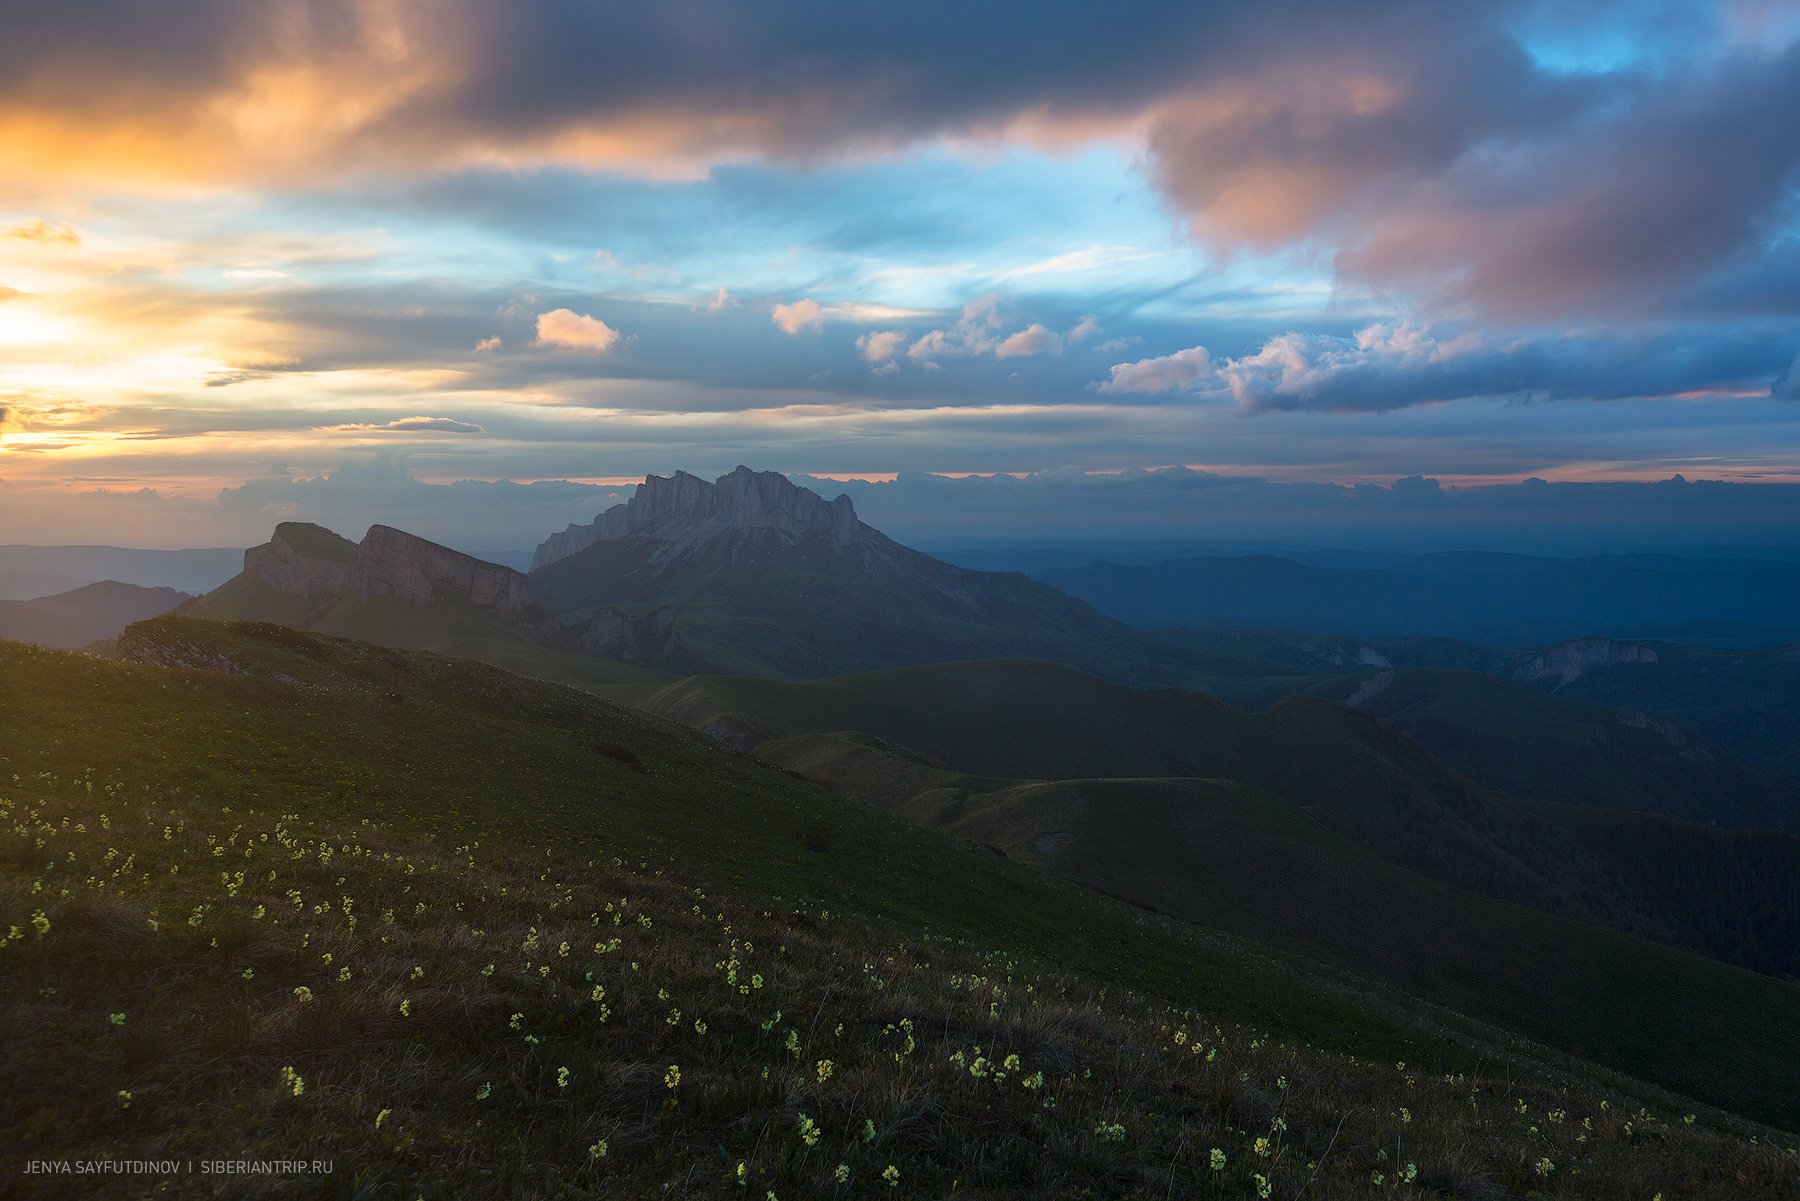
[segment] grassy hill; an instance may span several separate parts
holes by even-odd
[[[1659,644],[1655,663],[1619,664],[1595,668],[1556,690],[1562,695],[1612,707],[1628,706],[1666,717],[1703,736],[1748,763],[1793,779],[1800,779],[1800,645],[1761,651],[1723,651]]]
[[[1654,812],[1700,824],[1800,829],[1800,784],[1738,763],[1716,746],[1665,720],[1659,721],[1640,711],[1623,711],[1570,696],[1547,693],[1476,672],[1450,669],[1403,669],[1341,678],[1311,686],[1312,694],[1346,702],[1399,726],[1460,772],[1488,786],[1523,798]]]
[[[1401,1180],[1440,1194],[1587,1197],[1791,1195],[1797,1153],[1773,1135],[1378,987],[1129,907],[816,788],[684,732],[580,694],[476,665],[281,630],[165,619],[137,629],[138,639],[214,656],[204,673],[0,645],[0,899],[11,919],[0,1000],[11,1036],[0,1070],[0,1114],[19,1156],[330,1156],[329,1181],[183,1177],[183,1195],[655,1195],[1207,1195],[1256,1191],[1347,1198]],[[1786,1095],[1762,1087],[1793,1031],[1761,1010],[1774,983],[1707,966],[1707,998],[1748,1054],[1704,1024],[1664,1037],[1676,1059],[1712,1065],[1734,1103],[1792,1125]],[[141,1194],[143,1179],[12,1177],[14,1195]]]
[[[554,647],[447,590],[440,590],[429,604],[418,605],[390,596],[345,596],[315,599],[281,591],[246,573],[183,605],[180,615],[210,620],[263,622],[399,648],[432,650],[493,663],[515,672],[586,688],[671,679],[668,673]],[[314,545],[328,557],[335,549],[320,538]],[[291,526],[303,533],[316,527]],[[355,545],[339,538],[352,551]]]
[[[0,638],[37,643],[48,647],[74,648],[117,636],[128,624],[166,613],[188,599],[186,595],[169,588],[146,588],[107,579],[53,595],[27,600],[0,600]]]
[[[1315,813],[1382,859],[1445,883],[1556,914],[1585,919],[1778,974],[1800,974],[1800,931],[1793,923],[1800,840],[1770,832],[1745,836],[1683,826],[1677,839],[1629,814],[1606,812],[1594,822],[1571,822],[1566,807],[1520,802],[1469,783],[1400,731],[1355,710],[1307,696],[1290,697],[1264,713],[1245,713],[1197,692],[1128,689],[1054,664],[1013,661],[981,664],[944,664],[821,681],[697,678],[664,687],[627,689],[620,696],[749,749],[771,739],[857,729],[931,766],[977,776],[1028,780],[1163,777],[1230,779],[1261,789]],[[1657,846],[1687,845],[1688,854],[1664,854],[1649,864],[1624,833],[1650,828]],[[1718,902],[1693,911],[1694,893],[1711,885]],[[1725,898],[1750,902],[1727,912]]]

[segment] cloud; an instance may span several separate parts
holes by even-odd
[[[0,227],[0,238],[25,241],[56,248],[69,248],[79,245],[83,239],[75,227],[66,222],[53,222],[40,218],[33,218],[23,223],[8,227]]]
[[[1214,378],[1209,351],[1203,346],[1197,346],[1163,356],[1110,366],[1108,379],[1098,384],[1098,392],[1114,394],[1133,393],[1150,394],[1175,393],[1195,390]]]
[[[1078,345],[1104,332],[1097,318],[1090,314],[1081,317],[1074,326],[1070,328],[1064,336],[1065,343],[1070,346]]]
[[[1713,394],[1743,394],[1753,380],[1767,380],[1792,351],[1792,336],[1753,330],[1700,337],[1686,331],[1650,336],[1576,334],[1494,340],[1472,332],[1443,331],[1400,323],[1375,323],[1348,338],[1317,334],[1289,333],[1272,338],[1252,354],[1226,360],[1217,367],[1217,377],[1245,413],[1279,410],[1372,411],[1481,397],[1535,400],[1609,400]]]
[[[717,313],[730,309],[742,308],[739,301],[732,297],[726,287],[720,286],[709,298],[706,305],[707,311],[711,313]]]
[[[917,339],[907,350],[908,358],[930,366],[943,357],[969,357],[991,352],[1000,344],[1000,338],[1002,297],[997,293],[987,293],[965,305],[954,325],[946,329],[931,330]]]
[[[797,335],[804,329],[822,330],[824,322],[821,306],[813,299],[802,299],[792,303],[776,303],[771,310],[771,320],[776,326],[789,335]]]
[[[473,352],[477,354],[493,353],[504,348],[503,340],[498,336],[488,336],[478,341],[473,348]]]
[[[1335,262],[1342,279],[1404,290],[1512,319],[1664,310],[1790,222],[1800,131],[1767,115],[1800,108],[1800,46],[1777,20],[1756,24],[1709,5],[1605,5],[1592,23],[1558,22],[1542,37],[1543,5],[1517,0],[1429,6],[1398,0],[1348,6],[1317,0],[1258,6],[1165,3],[1137,7],[1127,22],[1088,7],[1005,3],[994,20],[973,23],[949,0],[825,13],[800,0],[594,8],[545,0],[408,4],[323,0],[267,5],[206,0],[155,15],[129,0],[95,0],[87,5],[0,12],[0,172],[51,181],[71,175],[110,182],[265,182],[564,165],[691,181],[745,160],[789,166],[873,159],[924,144],[971,141],[1066,149],[1105,141],[1142,155],[1154,181],[1197,237],[1222,250],[1299,248]],[[1603,44],[1613,61],[1571,69],[1544,50]],[[1122,252],[1099,245],[1046,261],[1073,270]]]
[[[858,337],[855,344],[858,351],[866,361],[872,364],[888,364],[904,349],[909,336],[907,331],[871,331]]]
[[[619,340],[619,332],[601,320],[585,314],[578,314],[567,308],[560,308],[538,315],[536,321],[537,341],[541,344],[602,354],[611,349]]]
[[[1007,337],[993,351],[997,358],[1027,357],[1043,354],[1061,354],[1063,346],[1063,338],[1040,323],[1034,323]]]
[[[483,434],[487,432],[481,425],[446,417],[415,416],[396,419],[381,424],[363,423],[349,423],[323,427],[330,432],[374,433],[379,432],[430,432],[464,434]]]
[[[1771,397],[1784,400],[1800,400],[1800,355],[1797,355],[1784,374],[1775,380],[1770,389]]]

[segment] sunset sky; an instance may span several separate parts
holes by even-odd
[[[1424,2],[1119,5],[215,0],[16,2],[0,8],[0,511],[12,528],[0,541],[232,545],[291,515],[469,529],[478,545],[525,543],[596,510],[643,473],[755,468],[901,482],[856,491],[865,512],[910,486],[910,513],[998,493],[926,481],[925,474],[1034,473],[1006,502],[1051,513],[1089,497],[1176,527],[1187,498],[1220,489],[1274,512],[1364,497],[1371,514],[1496,484],[1490,504],[1529,507],[1540,480],[1607,485],[1557,494],[1630,509],[1633,481],[1706,480],[1712,524],[1800,535],[1800,2]]]

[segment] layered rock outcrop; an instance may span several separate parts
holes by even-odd
[[[676,626],[676,612],[666,605],[640,615],[631,615],[611,606],[598,609],[578,636],[581,649],[598,656],[644,666],[673,666],[679,661],[683,648]]]
[[[670,477],[647,476],[629,501],[601,512],[589,526],[572,525],[542,542],[533,558],[533,570],[575,554],[596,542],[642,536],[685,546],[699,543],[724,530],[771,529],[790,533],[822,533],[833,547],[842,550],[862,538],[864,530],[847,495],[829,501],[776,472],[756,472],[743,465],[712,483],[680,470]]]
[[[244,571],[277,591],[313,599],[327,599],[344,594],[350,586],[350,573],[357,545],[322,527],[306,523],[283,522],[277,526],[269,543],[245,550]]]
[[[1552,691],[1567,686],[1586,673],[1597,668],[1625,664],[1654,663],[1658,661],[1658,652],[1653,646],[1601,638],[1588,638],[1565,642],[1549,648],[1522,662],[1513,670],[1511,678],[1516,682],[1541,686],[1548,684]]]
[[[545,636],[560,636],[560,626],[529,602],[524,574],[381,524],[371,527],[360,545],[313,524],[282,523],[268,543],[245,551],[245,573],[278,591],[320,601],[346,597],[390,597],[423,606],[442,596],[463,600],[508,623]]]
[[[517,571],[458,552],[391,527],[378,525],[371,527],[356,551],[349,578],[350,589],[363,597],[390,596],[421,605],[429,603],[442,587],[507,621],[516,623],[526,618],[530,605],[526,593],[526,577]]]

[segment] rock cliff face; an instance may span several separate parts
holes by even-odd
[[[526,578],[522,573],[469,556],[387,526],[372,526],[356,551],[349,578],[350,589],[363,596],[391,596],[421,605],[429,603],[440,586],[514,624],[525,618],[530,607],[526,594]]]
[[[277,591],[314,599],[327,599],[344,594],[350,585],[350,569],[357,545],[315,524],[286,522],[277,526],[270,542],[245,550],[244,571]]]
[[[463,599],[508,623],[542,634],[560,633],[556,623],[528,601],[525,575],[387,526],[372,526],[360,546],[314,524],[282,523],[269,543],[245,551],[245,572],[277,591],[321,601],[344,597],[393,597],[422,607],[443,594]]]
[[[811,490],[794,485],[778,472],[756,472],[741,466],[711,483],[683,471],[670,477],[648,476],[629,501],[606,510],[589,526],[572,525],[542,542],[534,555],[533,570],[572,555],[596,543],[639,536],[669,543],[671,555],[723,531],[761,529],[825,535],[833,548],[844,549],[868,533],[858,520],[848,495],[828,502]]]
[[[1600,638],[1571,640],[1552,647],[1519,664],[1512,672],[1513,681],[1541,686],[1549,685],[1552,691],[1565,687],[1587,672],[1597,668],[1621,664],[1658,662],[1658,651],[1652,646]]]
[[[602,657],[645,666],[671,666],[679,660],[683,649],[677,629],[674,609],[664,606],[642,615],[632,616],[612,607],[598,609],[578,637],[583,650]]]

